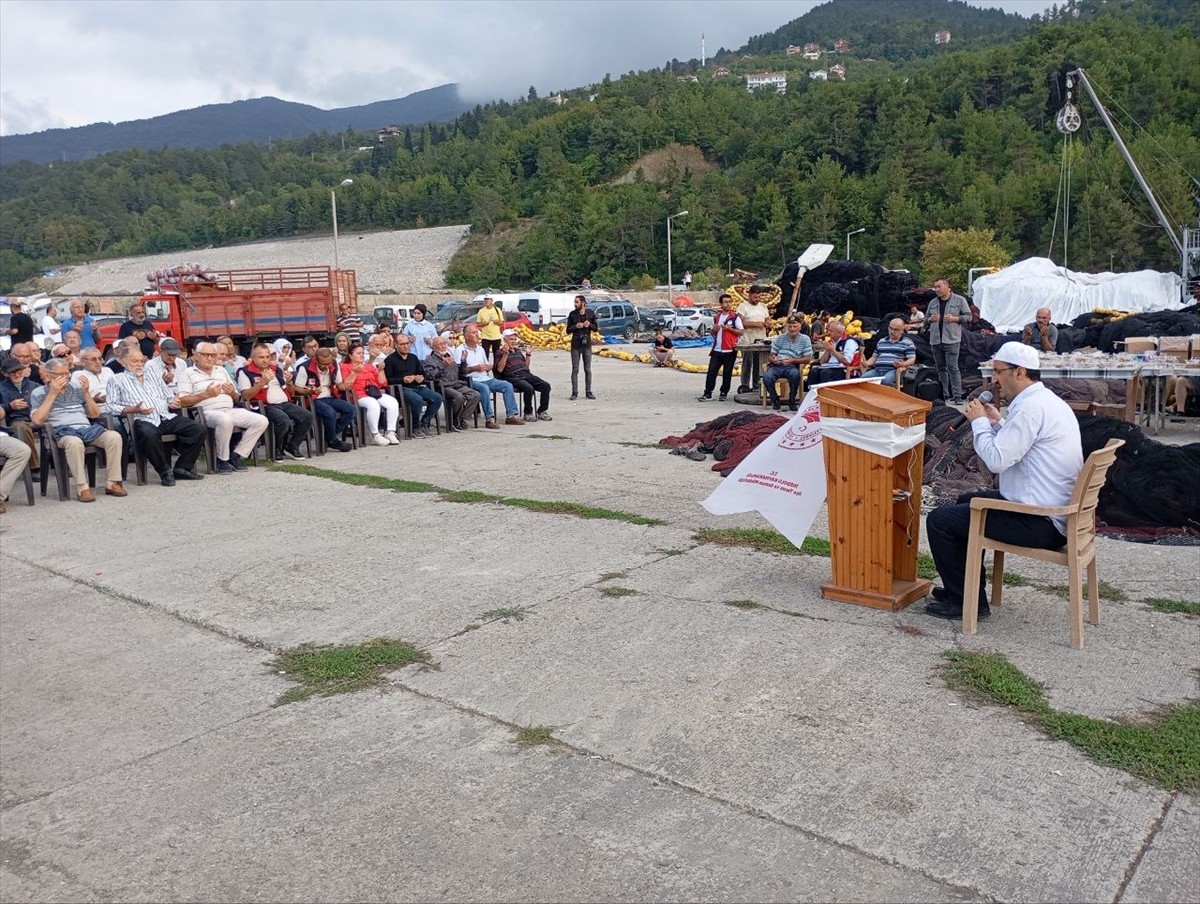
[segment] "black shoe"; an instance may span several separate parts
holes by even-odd
[[[924,610],[926,614],[938,618],[949,620],[961,620],[963,616],[962,606],[956,606],[947,602],[935,602],[927,605]],[[977,614],[977,619],[982,620],[990,617],[990,607],[981,607]]]
[[[466,431],[468,428],[468,422],[464,419],[460,419],[455,426],[456,431]]]
[[[172,472],[167,472],[160,475],[161,482],[164,487],[170,487],[175,486],[176,480]]]
[[[711,395],[705,394],[700,396],[697,400],[702,402],[711,401],[712,399]]]
[[[948,594],[944,587],[934,586],[931,591],[930,596],[936,601],[943,602],[948,598]]]
[[[305,457],[298,446],[289,446],[284,450],[284,454],[290,459],[298,461],[304,461]]]
[[[789,411],[794,413],[798,411],[798,406],[794,404],[790,404],[792,405],[789,405]]]
[[[752,391],[752,389],[749,385],[745,384],[741,384],[737,389],[738,394],[748,393]]]
[[[585,394],[585,398],[589,400],[596,400],[596,396],[591,392],[590,391]]]
[[[577,400],[578,396],[577,393],[572,393],[569,398],[569,400],[573,401]]]
[[[235,470],[230,461],[225,461],[218,459],[216,462],[215,473],[219,475],[226,474],[232,474]]]
[[[349,452],[353,450],[353,443],[344,440],[330,446],[342,452]]]
[[[173,472],[173,475],[176,479],[188,481],[196,481],[204,479],[202,475],[195,471],[176,467]]]
[[[235,471],[246,471],[247,467],[242,456],[235,452],[230,455],[229,463]]]
[[[774,411],[781,411],[781,404],[778,402],[774,402],[770,404]]]
[[[727,394],[722,392],[719,396],[719,401],[723,402],[727,401]]]

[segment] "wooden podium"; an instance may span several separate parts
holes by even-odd
[[[823,597],[896,612],[928,594],[933,584],[916,576],[920,524],[924,442],[892,459],[823,436],[822,440],[827,480],[828,511],[833,577],[821,587]],[[931,404],[876,383],[831,384],[818,387],[821,417],[894,424],[901,427],[923,426]]]

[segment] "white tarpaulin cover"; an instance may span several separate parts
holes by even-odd
[[[1184,306],[1181,297],[1181,278],[1176,274],[1147,270],[1130,273],[1079,273],[1064,268],[1045,258],[1030,258],[993,273],[977,278],[973,284],[974,301],[979,308],[981,317],[991,322],[1000,333],[1015,332],[1034,321],[1038,309],[1044,307],[1051,309],[1053,322],[1061,325],[1098,308],[1126,311],[1145,312],[1177,309]]]

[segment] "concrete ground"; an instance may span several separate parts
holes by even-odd
[[[264,469],[167,488],[130,486],[130,498],[24,506],[19,489],[0,526],[0,901],[261,901],[348,900],[1195,901],[1200,893],[1200,799],[1155,788],[1036,731],[1013,712],[970,702],[947,688],[939,672],[946,650],[1000,651],[1045,686],[1052,706],[1101,718],[1126,718],[1196,695],[1200,621],[1149,609],[1145,597],[1198,598],[1198,550],[1100,540],[1100,575],[1130,599],[1102,605],[1102,626],[1085,628],[1086,649],[1069,650],[1065,601],[1036,587],[1014,587],[972,638],[912,607],[896,615],[821,599],[829,561],[696,544],[698,527],[767,526],[757,515],[714,518],[698,504],[721,480],[708,466],[644,446],[731,408],[695,402],[703,377],[597,358],[596,401],[567,402],[568,356],[545,352],[534,363],[555,387],[551,422],[449,435],[322,457],[311,465],[510,496],[578,502],[663,518],[665,525],[643,526],[381,490]],[[354,643],[385,634],[426,648],[435,664],[396,671],[388,688],[276,707],[288,683],[271,665],[273,650],[302,643]],[[559,744],[525,749],[513,743],[518,726],[549,726]],[[1065,583],[1062,570],[1015,558],[1008,569],[1041,581]],[[1200,438],[1185,424],[1171,426],[1175,441]]]

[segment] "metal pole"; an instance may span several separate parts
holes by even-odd
[[[336,196],[336,189],[331,187],[331,202],[332,210],[333,232],[334,262],[334,270],[339,269],[338,241],[338,226]]]
[[[1167,232],[1177,252],[1183,255],[1183,245],[1169,222],[1121,138],[1104,107],[1098,99],[1083,69],[1079,68],[1068,74],[1077,76],[1089,95],[1113,138],[1118,148],[1150,203],[1160,223]]]
[[[668,216],[667,221],[667,242],[668,264],[668,302],[669,306],[673,306],[673,289],[672,266],[672,224],[671,226],[672,217]]]
[[[846,233],[846,260],[850,261],[850,236],[861,233],[866,231],[866,227],[863,227],[856,230]]]

